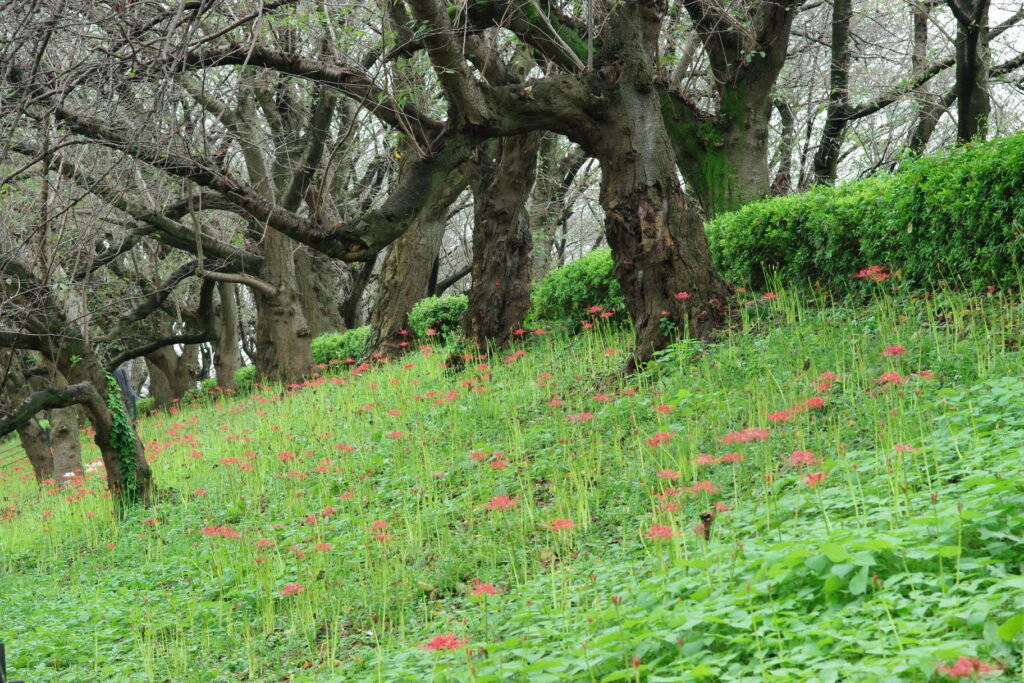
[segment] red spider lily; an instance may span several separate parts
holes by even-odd
[[[739,463],[744,462],[745,459],[743,455],[737,452],[728,453],[721,457],[720,461],[723,462],[735,463]]]
[[[679,478],[679,473],[672,469],[663,469],[658,472],[657,475],[659,478],[669,480],[675,480]]]
[[[647,534],[648,538],[655,540],[664,540],[673,538],[676,534],[672,531],[671,527],[664,525],[652,525]]]
[[[901,384],[905,382],[907,378],[901,377],[896,371],[889,371],[884,373],[875,380],[876,383],[881,385],[892,384]]]
[[[719,464],[720,460],[708,454],[703,454],[698,454],[698,455],[694,462],[698,465],[712,465]]]
[[[563,518],[557,518],[559,519],[554,519],[549,522],[549,528],[551,531],[558,532],[575,528],[575,524],[571,519]]]
[[[671,440],[672,434],[665,432],[660,432],[655,434],[655,435],[648,439],[648,444],[653,447],[658,446]]]
[[[816,465],[820,462],[812,452],[807,450],[796,450],[786,459],[789,464],[793,466],[812,466]]]
[[[779,296],[776,293],[772,292],[766,292],[762,297],[766,300],[770,300],[775,299]]]
[[[491,498],[488,504],[484,506],[486,509],[497,510],[505,510],[513,508],[517,504],[517,499],[504,495],[496,496]]]
[[[589,421],[595,418],[592,412],[580,412],[582,413],[572,414],[567,416],[566,419],[569,422],[574,422],[576,423]]]
[[[872,265],[860,270],[854,277],[858,279],[868,278],[876,282],[880,282],[890,277],[891,273],[886,272],[885,267],[880,265]]]
[[[712,494],[717,493],[717,489],[711,481],[704,480],[702,481],[697,481],[689,490],[694,494],[703,493]]]
[[[666,414],[671,413],[674,409],[674,407],[669,405],[659,405],[655,407],[655,411],[660,414]]]
[[[886,357],[892,357],[904,354],[906,352],[906,348],[902,346],[896,345],[888,346],[880,353]]]
[[[304,592],[305,588],[299,583],[288,583],[280,590],[280,594],[285,597],[295,595]]]
[[[762,441],[769,438],[769,429],[746,428],[740,432],[733,432],[729,433],[724,437],[719,438],[719,441],[726,443],[747,443],[755,441]]]
[[[819,471],[808,474],[802,481],[811,488],[816,488],[820,483],[824,481],[827,473]]]
[[[895,450],[897,453],[912,452],[918,452],[919,449],[907,444],[899,443],[895,445]]]
[[[689,300],[692,296],[691,294],[685,291],[681,291],[676,293],[675,293],[674,297],[678,300]]]
[[[924,379],[934,380],[936,377],[931,371],[927,370],[921,370],[914,373],[917,376]]]
[[[775,412],[768,415],[767,418],[770,422],[774,424],[787,422],[792,416],[791,412],[787,410],[783,410],[781,411]]]
[[[498,595],[503,591],[497,590],[493,584],[484,582],[479,579],[473,579],[473,588],[471,591],[471,595],[478,597],[489,595]]]
[[[333,545],[330,543],[324,542],[316,545],[315,548],[316,551],[321,552],[331,551],[333,549]]]
[[[975,674],[979,678],[986,673],[1001,671],[1000,667],[988,663],[982,662],[978,657],[970,657],[962,656],[951,666],[938,665],[936,670],[940,673],[953,678],[974,678]]]
[[[824,399],[820,397],[814,396],[804,401],[802,405],[805,409],[810,410],[820,410],[825,407],[825,403]]]
[[[463,647],[468,643],[468,639],[458,638],[452,633],[447,633],[435,636],[428,642],[420,646],[420,649],[428,651],[458,650]]]
[[[236,530],[222,526],[206,526],[201,531],[202,534],[210,537],[235,538],[240,538],[240,533]]]

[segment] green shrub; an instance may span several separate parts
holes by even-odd
[[[363,326],[340,333],[336,332],[326,333],[315,338],[311,344],[311,350],[314,361],[319,364],[327,364],[333,361],[344,362],[360,359],[370,333],[370,326]]]
[[[208,394],[218,386],[217,377],[208,377],[210,378],[203,379],[200,383],[200,394]]]
[[[137,400],[136,404],[136,408],[140,416],[146,415],[152,412],[155,408],[155,397],[145,397]]]
[[[534,287],[531,296],[531,306],[530,319],[531,323],[545,322],[562,324],[572,328],[588,317],[588,310],[593,306],[599,306],[604,310],[616,311],[616,319],[625,320],[625,302],[613,273],[613,261],[610,248],[601,248],[593,251],[579,259],[552,271]]]
[[[908,161],[899,172],[826,188],[816,188],[804,194],[759,201],[709,222],[707,230],[719,271],[732,281],[763,288],[767,271],[777,271],[782,280],[848,285],[859,270],[871,265],[886,265],[913,286],[935,285],[939,280],[950,280],[974,288],[989,285],[1018,285],[1017,263],[1022,257],[1024,218],[1024,193],[1020,192],[1024,171],[1024,134],[975,144]]]
[[[236,371],[235,376],[236,392],[239,394],[244,394],[252,392],[256,376],[256,367],[253,365],[243,367]]]
[[[430,338],[441,343],[453,340],[462,334],[461,320],[468,307],[468,296],[464,294],[441,297],[428,297],[421,300],[414,306],[408,317],[409,326],[415,335],[422,339]]]

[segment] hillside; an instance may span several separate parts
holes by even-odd
[[[444,371],[442,350],[425,349],[381,367],[327,367],[318,380],[236,398],[214,397],[138,424],[161,492],[160,503],[118,524],[99,475],[68,488],[37,490],[26,464],[0,472],[0,637],[8,643],[11,675],[31,681],[423,681],[938,680],[985,671],[985,678],[1020,677],[1024,638],[1024,364],[1020,352],[1024,307],[1018,293],[901,295],[886,280],[863,305],[785,291],[749,297],[732,330],[707,348],[694,342],[673,347],[645,376],[616,376],[631,337],[601,320],[580,335],[530,334],[513,353],[470,362],[460,375]]]

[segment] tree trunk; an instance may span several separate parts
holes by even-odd
[[[295,264],[296,282],[298,289],[302,294],[299,301],[309,326],[311,336],[316,337],[327,332],[335,332],[345,329],[345,324],[339,310],[339,278],[330,259],[307,248],[299,248],[295,254]]]
[[[849,97],[850,41],[850,25],[852,17],[852,0],[834,0],[832,9],[831,54],[829,101],[826,118],[818,150],[813,160],[813,183],[818,184],[833,184],[836,179],[843,138],[848,121]]]
[[[473,170],[474,216],[472,278],[468,307],[463,322],[467,337],[484,350],[489,346],[502,347],[511,339],[515,330],[521,326],[529,307],[530,298],[532,241],[526,204],[534,183],[540,134],[535,132],[498,140],[496,158],[480,161]]]
[[[261,273],[262,278],[277,289],[275,296],[258,290],[253,291],[257,311],[256,330],[256,366],[259,376],[266,380],[288,383],[300,381],[309,371],[313,364],[310,346],[311,331],[302,308],[295,272],[293,250],[299,245],[279,232],[267,229],[261,251],[264,258],[264,263]]]
[[[567,195],[588,156],[578,148],[574,148],[563,156],[557,157],[560,153],[555,135],[549,132],[542,132],[539,151],[537,176],[529,206],[529,218],[533,239],[532,280],[537,281],[543,279],[552,268],[555,249],[559,231],[564,229],[565,224],[571,214],[566,205]]]
[[[49,422],[49,450],[51,454],[53,472],[61,487],[69,483],[68,473],[81,474],[83,470],[79,432],[79,411],[77,405],[66,408],[49,410],[47,414]],[[66,378],[51,368],[52,378],[49,385],[56,387],[67,387]]]
[[[150,377],[150,394],[154,399],[154,407],[166,407],[180,400],[186,393],[195,389],[198,370],[199,349],[197,345],[186,345],[180,358],[171,347],[166,346],[145,355]]]
[[[972,0],[962,3],[957,0],[947,0],[957,16],[957,32],[955,44],[956,61],[957,127],[958,142],[965,143],[975,139],[985,139],[987,132],[987,123],[991,108],[988,81],[988,16],[989,0]]]
[[[773,104],[780,113],[781,131],[779,143],[779,158],[778,167],[773,181],[770,190],[772,196],[781,196],[793,192],[792,164],[796,138],[795,117],[792,107],[789,102],[779,97]]]
[[[381,269],[378,297],[370,316],[371,333],[366,348],[387,358],[399,355],[411,346],[412,335],[408,328],[408,314],[416,303],[427,295],[432,265],[439,251],[446,226],[449,208],[462,192],[466,182],[465,175],[457,169],[447,181],[448,187],[419,212],[406,232],[389,246]]]
[[[655,88],[654,57],[660,26],[643,6],[630,4],[622,9],[619,29],[604,44],[603,64],[624,63],[622,70],[604,67],[602,74],[612,85],[602,103],[603,121],[598,139],[588,141],[602,167],[600,201],[605,213],[605,230],[613,255],[615,276],[619,282],[635,329],[635,349],[625,368],[633,372],[678,335],[706,337],[725,320],[729,287],[716,273],[699,211],[687,201],[680,185],[674,151],[662,117],[662,103]]]
[[[21,426],[17,430],[21,445],[31,464],[37,483],[55,479],[54,460],[48,442],[46,434],[36,421],[32,420]]]
[[[355,329],[361,325],[360,306],[378,260],[376,253],[371,259],[360,266],[354,277],[349,291],[339,306],[338,310],[345,329]]]
[[[227,282],[221,282],[217,285],[219,294],[220,304],[218,320],[218,338],[214,345],[214,365],[217,383],[222,389],[232,391],[236,390],[235,375],[240,367],[238,311],[235,285]]]

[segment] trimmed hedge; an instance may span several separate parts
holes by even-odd
[[[370,333],[370,328],[368,325],[341,332],[331,332],[323,334],[313,339],[311,343],[311,351],[314,362],[318,364],[326,364],[332,361],[344,362],[350,360],[357,360],[361,357]]]
[[[611,310],[617,312],[616,319],[625,320],[625,302],[613,273],[613,260],[610,248],[600,248],[574,261],[552,271],[534,287],[531,293],[531,307],[529,318],[532,324],[541,322],[561,324],[571,329],[577,328],[581,320],[586,320],[590,306],[599,306],[604,310]]]
[[[468,296],[463,294],[449,296],[425,298],[416,303],[408,315],[408,324],[415,335],[421,339],[432,339],[440,343],[444,343],[456,339],[462,335],[461,320],[468,307]],[[435,331],[431,335],[430,330]]]
[[[709,222],[707,231],[718,268],[726,278],[761,289],[767,273],[776,271],[784,281],[818,282],[840,286],[850,283],[855,273],[870,265],[887,265],[912,286],[929,286],[946,279],[973,288],[1018,285],[1017,263],[1022,261],[1024,216],[1024,134],[978,143],[907,161],[899,172],[846,183],[834,188],[816,188],[804,194],[758,201]]]

